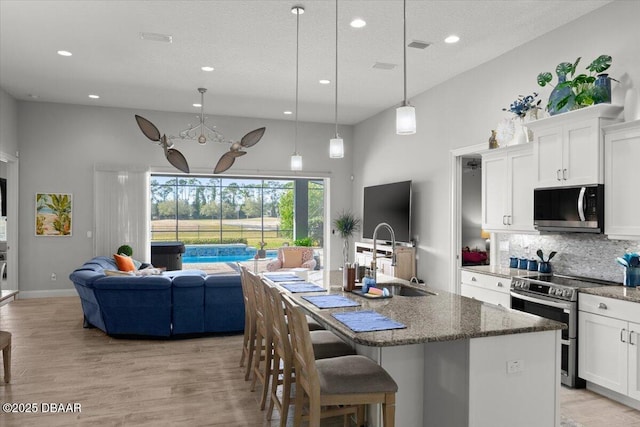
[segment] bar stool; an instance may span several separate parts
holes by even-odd
[[[276,405],[280,413],[280,427],[286,426],[287,417],[291,399],[291,385],[295,380],[294,373],[293,352],[291,346],[282,297],[282,291],[277,287],[264,282],[266,301],[270,309],[273,323],[273,369],[271,373],[271,385],[270,402],[267,414],[267,420],[271,420],[274,407]],[[354,349],[335,334],[326,330],[309,331],[315,359],[320,359],[355,354]],[[282,400],[277,393],[278,385],[282,385]],[[281,373],[283,379],[279,379]],[[283,367],[280,369],[281,361]]]
[[[398,389],[397,384],[384,369],[367,357],[357,355],[345,356],[319,360],[314,360],[310,334],[306,325],[306,318],[300,307],[286,295],[283,295],[291,335],[296,375],[296,390],[294,426],[300,426],[303,420],[309,420],[309,427],[319,427],[321,418],[352,413],[356,413],[358,426],[364,424],[365,404],[382,404],[383,421],[384,427],[394,427],[396,393]],[[306,402],[308,407],[307,413],[302,413]]]
[[[240,367],[244,367],[245,359],[247,362],[245,373],[245,381],[249,380],[253,363],[253,357],[255,352],[256,330],[257,326],[256,321],[255,302],[254,300],[255,296],[248,277],[247,278],[248,271],[245,266],[238,264],[241,272],[241,283],[245,308],[245,325],[244,332],[242,353],[240,361]]]
[[[4,331],[0,331],[0,348],[2,351],[3,356],[4,372],[4,379],[5,383],[9,383],[11,379],[11,340],[12,336],[10,332]]]

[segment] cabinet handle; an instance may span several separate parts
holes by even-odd
[[[621,342],[625,343],[628,342],[624,340],[623,335],[626,330],[627,329],[622,329],[620,332],[620,338]]]
[[[629,331],[629,344],[632,345],[636,345],[632,340],[634,334],[636,334],[637,335],[635,331]]]
[[[560,177],[561,171],[561,169],[558,169],[557,172],[557,180],[560,181],[561,181],[561,175]]]
[[[600,304],[599,302],[598,308],[600,309],[604,309],[606,310],[608,308],[606,304],[601,302]]]
[[[567,169],[563,169],[563,174],[562,172],[563,180],[567,180]]]
[[[508,225],[512,225],[512,216],[510,215],[506,216],[508,217]]]
[[[501,282],[497,282],[497,287],[503,287],[503,283]]]
[[[507,225],[506,220],[506,215],[503,215],[503,225]]]

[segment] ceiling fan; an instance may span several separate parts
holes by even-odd
[[[163,147],[166,157],[173,166],[186,173],[189,173],[189,168],[186,160],[180,152],[173,148],[173,140],[192,140],[204,145],[208,141],[223,142],[227,142],[231,144],[230,151],[224,154],[218,161],[214,169],[214,174],[221,173],[229,169],[234,163],[236,158],[245,155],[247,151],[242,151],[241,148],[248,148],[258,143],[264,134],[266,127],[256,129],[248,133],[239,141],[234,142],[225,140],[222,134],[213,128],[208,127],[205,123],[204,108],[204,94],[208,90],[205,88],[197,88],[201,96],[199,124],[195,126],[189,125],[189,127],[179,133],[179,137],[175,137],[163,135],[161,138],[159,129],[148,120],[138,115],[135,115],[136,120],[143,133],[150,139],[157,142]]]
[[[189,167],[186,158],[177,150],[173,148],[173,143],[168,141],[167,136],[163,134],[162,137],[156,126],[148,120],[138,115],[135,115],[137,123],[144,135],[152,141],[157,142],[162,146],[167,160],[176,168],[186,173],[189,173]]]
[[[479,159],[473,158],[471,160],[467,161],[465,165],[463,167],[465,173],[468,172],[474,172],[477,170],[482,168],[482,165]]]

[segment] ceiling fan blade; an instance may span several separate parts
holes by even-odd
[[[186,173],[190,173],[189,168],[186,158],[178,150],[174,149],[166,149],[165,154],[167,159],[173,166],[182,171]]]
[[[248,133],[242,138],[240,142],[243,147],[251,147],[259,142],[266,131],[266,127],[262,127],[254,130]]]
[[[227,170],[232,166],[235,161],[236,156],[233,154],[237,152],[230,151],[221,156],[214,169],[214,174],[222,173]]]
[[[161,136],[159,131],[157,127],[152,123],[148,120],[138,115],[134,115],[138,125],[143,133],[146,137],[153,141],[160,141]]]

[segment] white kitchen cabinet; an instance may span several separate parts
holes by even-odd
[[[640,210],[640,198],[632,189],[637,187],[639,174],[638,169],[638,159],[640,159],[640,119],[632,122],[627,122],[604,127],[605,187],[605,233],[611,239],[640,240],[640,222],[637,217]]]
[[[522,144],[485,152],[482,157],[482,228],[487,231],[509,232],[535,232],[533,224],[533,177],[534,169],[532,144]]]
[[[466,297],[473,298],[496,305],[510,308],[510,279],[502,277],[461,270],[460,274],[461,280],[461,295]]]
[[[541,188],[595,184],[604,183],[603,160],[603,144],[602,127],[616,122],[622,107],[609,104],[599,104],[593,106],[553,116],[543,119],[527,123],[527,127],[534,132],[534,188]]]
[[[640,400],[640,385],[638,376],[640,375],[640,305],[637,303],[580,293],[579,300],[578,356],[579,376],[588,381],[635,400]]]

